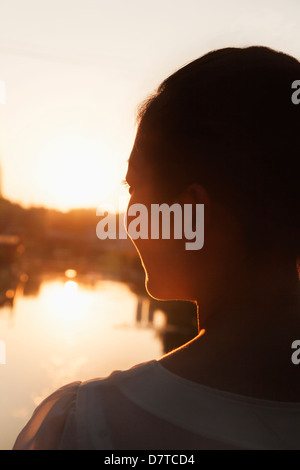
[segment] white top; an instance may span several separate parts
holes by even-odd
[[[110,376],[85,382],[75,382],[61,388],[48,397],[38,406],[30,420],[18,437],[13,450],[24,449],[120,450],[156,450],[247,449],[300,449],[300,403],[286,403],[256,399],[221,391],[198,384],[178,376],[164,368],[157,360],[151,360],[124,371],[114,371]]]

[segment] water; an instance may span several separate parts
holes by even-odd
[[[144,361],[159,358],[165,351],[160,333],[166,325],[165,313],[160,310],[149,310],[150,303],[148,298],[136,295],[125,283],[115,280],[104,279],[99,276],[90,275],[80,278],[68,279],[64,276],[54,275],[44,275],[25,284],[24,291],[18,290],[12,307],[5,306],[0,309],[0,342],[5,345],[6,365],[0,365],[0,449],[11,449],[18,434],[42,399],[62,385],[75,381],[107,376],[115,369],[125,369]]]

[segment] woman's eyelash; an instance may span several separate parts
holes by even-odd
[[[130,186],[126,179],[122,180],[122,185],[127,186],[125,187],[130,187]]]
[[[123,185],[128,189],[129,193],[133,190],[132,189],[129,183],[128,183],[126,179],[125,179],[123,180],[122,181],[122,185]]]

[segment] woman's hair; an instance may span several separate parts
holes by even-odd
[[[158,188],[162,188],[165,194],[173,198],[190,183],[200,183],[206,188],[211,197],[229,207],[235,214],[244,229],[250,248],[260,255],[273,248],[294,256],[299,255],[300,241],[299,181],[300,175],[300,107],[292,103],[292,83],[300,78],[300,63],[295,58],[265,47],[256,46],[245,48],[229,48],[213,51],[186,65],[165,80],[153,94],[138,109],[138,128],[136,147],[149,162],[154,172]]]

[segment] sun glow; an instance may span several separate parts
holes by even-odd
[[[121,157],[110,148],[108,144],[102,144],[83,134],[67,133],[52,138],[39,149],[40,163],[37,173],[39,192],[44,194],[42,199],[46,200],[45,205],[67,210],[73,207],[97,207],[104,204],[116,205],[116,198],[120,195],[121,182],[125,169],[120,163]]]
[[[70,269],[72,268],[65,270],[65,274],[66,278],[70,279],[74,279],[77,275],[77,271],[74,269]]]

